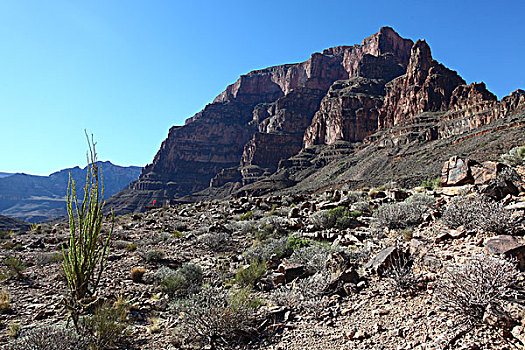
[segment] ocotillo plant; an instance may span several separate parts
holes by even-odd
[[[103,272],[106,266],[110,240],[114,224],[113,216],[110,230],[104,239],[101,234],[104,218],[103,212],[105,201],[103,201],[104,189],[103,180],[100,166],[97,161],[96,144],[86,133],[89,150],[87,157],[88,162],[86,183],[84,187],[84,196],[80,205],[77,196],[75,183],[70,172],[67,195],[67,210],[69,218],[69,227],[70,233],[68,250],[63,249],[63,267],[67,280],[70,294],[66,301],[70,306],[76,305],[84,299],[95,295]]]

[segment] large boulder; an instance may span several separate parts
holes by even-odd
[[[455,156],[454,156],[444,163],[441,175],[441,186],[455,186],[467,184],[474,183],[474,179],[471,172],[471,166],[475,164],[472,160],[464,160]]]

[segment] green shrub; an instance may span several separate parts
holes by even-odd
[[[6,240],[10,238],[14,234],[13,231],[0,230],[0,241]]]
[[[297,249],[308,246],[312,243],[311,242],[310,240],[305,238],[302,238],[294,234],[293,234],[288,237],[288,238],[285,251],[286,255],[290,255]]]
[[[63,249],[63,269],[66,277],[70,295],[68,305],[76,304],[84,298],[94,295],[98,287],[102,273],[106,266],[110,240],[113,231],[114,223],[113,214],[111,228],[104,239],[101,234],[104,218],[104,188],[102,176],[96,153],[94,141],[88,138],[89,151],[86,183],[82,203],[79,204],[76,192],[75,182],[70,173],[66,200],[70,233],[67,252]]]
[[[20,332],[21,324],[18,322],[13,322],[15,321],[11,322],[9,326],[8,333],[9,337],[13,338],[17,338],[20,334]]]
[[[172,235],[174,237],[172,238],[178,239],[183,237],[184,235],[183,233],[177,230],[175,230]]]
[[[158,250],[149,250],[146,254],[146,258],[145,256],[146,261],[150,262],[151,263],[156,263],[161,261],[166,258],[166,254],[164,251]]]
[[[239,218],[240,220],[245,221],[250,220],[254,217],[254,213],[251,211],[247,211],[246,213],[241,215]]]
[[[266,262],[259,260],[252,260],[249,266],[245,268],[240,268],[237,272],[235,276],[235,282],[242,286],[253,286],[261,277],[265,275],[266,271]]]
[[[0,314],[8,313],[11,309],[10,297],[8,292],[4,290],[0,292]]]
[[[15,256],[9,256],[4,259],[3,263],[7,270],[5,273],[8,277],[18,277],[16,278],[22,277],[23,273],[23,272],[26,268],[26,266],[20,258]]]
[[[318,229],[327,229],[332,228],[345,229],[357,226],[356,225],[356,218],[362,215],[362,212],[358,210],[350,210],[346,207],[340,206],[335,208],[327,210],[322,210],[315,213],[310,217],[310,222]]]
[[[162,277],[161,284],[164,291],[171,297],[184,297],[195,293],[199,291],[201,287],[203,278],[203,273],[201,267],[198,265],[190,263],[186,263],[176,270],[169,271]]]
[[[525,165],[525,145],[517,147],[516,147],[512,149],[507,153],[501,156],[501,160],[506,164],[511,166],[524,165]]]
[[[441,185],[441,177],[437,176],[439,177],[429,177],[425,180],[421,182],[420,187],[435,189],[439,188]]]
[[[137,245],[134,243],[128,243],[130,244],[126,245],[125,249],[129,252],[135,251],[137,249]]]
[[[87,315],[80,318],[79,325],[79,332],[87,337],[92,339],[92,346],[96,349],[105,349],[119,343],[124,336],[128,323],[127,319],[129,312],[129,307],[126,300],[120,299],[113,303],[106,302],[96,309],[93,315]]]

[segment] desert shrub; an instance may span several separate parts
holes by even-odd
[[[131,252],[136,250],[137,249],[137,245],[134,243],[130,243],[125,247],[126,251]]]
[[[112,246],[117,249],[126,249],[126,248],[131,242],[124,240],[115,240],[112,242]]]
[[[485,231],[502,233],[506,230],[510,217],[510,213],[504,209],[502,205],[485,196],[459,196],[452,199],[446,206],[442,216],[443,221],[449,228],[456,228],[463,225],[468,229],[472,229],[479,228]]]
[[[429,177],[425,180],[421,182],[420,186],[423,187],[434,189],[436,189],[441,186],[441,177],[437,176],[439,177]]]
[[[335,250],[329,246],[320,244],[312,244],[312,245],[301,247],[295,250],[294,251],[289,260],[292,263],[296,263],[305,265],[309,270],[317,272],[322,270],[325,266],[326,262],[330,256]]]
[[[152,263],[156,263],[161,261],[166,258],[166,254],[164,251],[158,250],[148,250],[145,256],[146,261]]]
[[[242,286],[253,286],[266,272],[266,261],[262,260],[252,260],[247,268],[242,267],[236,272],[235,277],[235,282]]]
[[[275,237],[280,237],[287,234],[287,222],[285,218],[280,217],[276,216],[271,216],[273,217],[268,217],[262,218],[257,226],[257,231],[256,235],[261,241],[267,238]]]
[[[63,260],[63,256],[61,252],[57,251],[53,252],[42,252],[37,254],[35,261],[37,265],[42,266],[53,264],[60,262]]]
[[[392,203],[381,205],[374,213],[374,217],[376,217],[380,225],[392,229],[401,229],[417,225],[422,222],[422,215],[426,208],[422,205],[418,203],[406,202]]]
[[[434,198],[425,194],[420,193],[416,193],[405,200],[407,201],[405,202],[421,206],[423,211],[428,208],[432,208],[435,202]]]
[[[329,218],[329,214],[328,210],[320,210],[318,211],[313,213],[309,218],[309,222],[317,229],[323,229],[328,227]]]
[[[143,277],[146,272],[146,269],[142,267],[135,267],[130,270],[130,275],[131,279],[135,282],[141,282],[143,281]]]
[[[311,241],[308,239],[302,238],[294,234],[285,237],[277,238],[270,238],[258,243],[256,246],[249,249],[244,253],[244,258],[247,263],[255,260],[260,261],[268,261],[274,254],[280,258],[288,257],[298,248],[310,245]]]
[[[224,232],[211,232],[201,236],[200,239],[201,243],[205,245],[209,249],[216,252],[223,251],[227,248],[229,241],[230,236]]]
[[[275,238],[271,238],[247,250],[244,255],[245,262],[250,262],[254,260],[263,261],[268,261],[274,254],[282,258],[285,254],[288,241],[288,237],[282,237],[277,239]]]
[[[249,337],[256,332],[254,327],[255,311],[251,297],[235,297],[232,293],[217,287],[205,286],[200,292],[185,299],[177,300],[172,306],[174,313],[180,315],[179,322],[176,328],[176,340],[181,346],[189,343],[198,344],[203,348],[208,345],[216,349],[232,347],[233,343]]]
[[[250,220],[254,217],[254,215],[253,211],[247,211],[246,213],[242,214],[239,218],[239,220],[245,221]]]
[[[392,287],[396,292],[400,293],[406,291],[414,290],[417,287],[418,279],[414,272],[413,267],[413,261],[409,257],[402,254],[398,254],[393,260],[391,265],[385,272],[385,276],[389,281]]]
[[[290,235],[288,238],[285,249],[285,254],[288,256],[292,254],[295,250],[300,248],[309,246],[312,242],[310,240],[306,238],[302,238],[294,234]]]
[[[198,265],[190,263],[186,263],[176,270],[167,269],[171,271],[159,272],[157,276],[162,277],[161,284],[164,291],[171,297],[184,297],[197,292],[200,290],[202,284],[203,276],[202,268]],[[165,276],[160,276],[162,272]]]
[[[22,277],[24,271],[26,267],[24,263],[19,257],[15,256],[8,256],[10,257],[6,257],[3,261],[3,265],[4,265],[6,269],[5,273],[7,277],[18,277],[16,278]]]
[[[99,306],[92,315],[88,315],[82,316],[79,320],[79,333],[91,339],[91,346],[97,349],[105,349],[119,343],[125,335],[125,331],[128,325],[127,318],[129,311],[129,307],[126,300],[120,299],[113,303],[106,302]]]
[[[525,145],[513,148],[507,153],[501,156],[501,160],[506,164],[511,166],[524,165],[525,165]]]
[[[75,331],[57,326],[44,326],[22,332],[21,336],[6,347],[5,350],[69,350],[73,349],[78,350],[87,350],[89,347],[90,339],[79,336]]]
[[[458,314],[471,321],[480,321],[483,317],[484,312],[489,305],[500,309],[502,303],[508,298],[514,296],[515,292],[513,288],[517,282],[519,274],[514,263],[501,258],[483,255],[479,255],[469,260],[462,264],[450,267],[438,282],[436,297],[442,308],[447,311]]]
[[[111,227],[105,238],[101,235],[104,218],[104,186],[100,167],[95,149],[96,143],[87,136],[89,149],[86,184],[83,189],[84,193],[81,205],[77,198],[75,182],[70,173],[66,199],[69,222],[69,231],[68,250],[63,249],[63,270],[67,280],[70,296],[67,304],[71,311],[75,309],[74,305],[84,298],[94,295],[97,290],[103,271],[106,267],[110,241],[114,225],[114,219],[113,214]],[[76,315],[73,316],[76,324]]]
[[[362,214],[360,215],[369,214],[371,213],[370,205],[370,202],[366,201],[358,201],[353,204],[352,203],[351,209],[354,211],[358,211]]]
[[[0,314],[6,313],[10,311],[11,309],[10,297],[8,292],[4,290],[0,292]]]
[[[289,286],[285,285],[278,288],[271,293],[270,298],[271,301],[278,305],[285,306],[297,312],[313,315],[314,317],[319,318],[326,309],[328,305],[328,300],[323,295],[324,291],[331,281],[331,277],[329,274],[319,272],[307,278],[295,281],[294,286]]]

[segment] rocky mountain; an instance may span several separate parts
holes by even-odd
[[[61,170],[46,176],[40,176],[17,173],[0,179],[0,214],[24,220],[30,222],[38,222],[66,215],[65,199],[67,192],[68,181],[70,172],[75,181],[79,198],[83,196],[81,189],[85,184],[86,176],[86,168],[77,167]],[[140,167],[131,166],[127,167],[118,166],[107,161],[101,163],[103,177],[105,189],[104,197],[108,198],[129,185],[131,181],[136,180],[140,172]]]
[[[525,107],[525,91],[519,90],[499,101],[482,83],[467,84],[458,74],[433,59],[429,45],[423,40],[414,41],[403,38],[391,28],[385,27],[358,45],[334,47],[314,54],[305,62],[272,67],[254,71],[242,76],[201,111],[186,121],[185,125],[172,127],[152,163],[143,169],[138,180],[110,200],[110,204],[121,213],[140,210],[154,200],[162,203],[224,197],[232,195],[277,193],[289,189],[314,190],[336,183],[402,180],[414,162],[422,158],[431,160],[422,163],[410,181],[418,181],[421,177],[436,176],[440,165],[454,153],[452,145],[461,142],[476,157],[494,157],[503,150],[504,129],[516,135],[507,148],[523,143],[523,111]],[[480,135],[487,139],[487,129],[495,139],[481,141]],[[439,146],[440,150],[437,156],[431,153]],[[363,171],[364,164],[373,171]],[[499,127],[488,127],[494,123],[500,123]],[[381,159],[380,165],[373,159]]]
[[[21,220],[9,217],[2,215],[0,215],[0,231],[24,231],[29,229],[30,225],[27,223]]]

